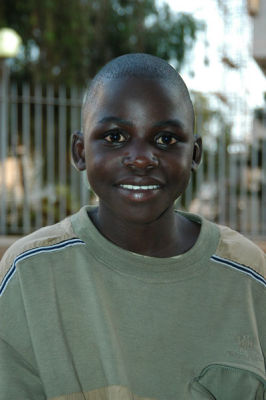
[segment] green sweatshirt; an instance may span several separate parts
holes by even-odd
[[[264,253],[244,237],[228,228],[218,226],[195,215],[185,214],[188,218],[201,222],[201,232],[195,245],[185,254],[169,258],[154,258],[129,252],[111,243],[98,232],[88,217],[88,207],[84,207],[76,214],[53,226],[44,228],[22,239],[10,248],[2,259],[0,265],[0,400],[204,400],[208,399],[229,400],[266,400],[265,356],[266,352],[266,270]]]

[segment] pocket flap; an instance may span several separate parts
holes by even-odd
[[[266,400],[266,393],[265,391],[266,383],[265,379],[251,371],[237,367],[217,364],[212,364],[205,368],[198,377],[193,380],[190,385],[190,391],[193,400]]]

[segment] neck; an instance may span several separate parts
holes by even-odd
[[[174,208],[168,210],[161,216],[157,220],[146,223],[134,223],[130,221],[120,219],[110,213],[106,214],[105,210],[100,208],[90,215],[94,224],[105,237],[118,246],[127,250],[140,254],[155,257],[169,257],[184,253],[192,247],[198,236],[200,227],[174,211]]]

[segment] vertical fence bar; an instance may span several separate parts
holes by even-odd
[[[250,233],[253,237],[258,235],[259,212],[258,195],[258,182],[259,178],[258,173],[259,175],[258,164],[258,141],[259,140],[255,139],[252,144],[251,157],[251,204],[250,211],[251,209],[250,216]]]
[[[68,194],[66,184],[66,125],[66,89],[64,86],[60,86],[59,91],[59,175],[60,197],[59,218],[62,219],[66,216],[66,197]]]
[[[47,115],[46,134],[46,141],[47,177],[47,187],[49,188],[49,192],[47,202],[47,224],[49,225],[53,224],[55,220],[54,215],[55,193],[55,149],[54,126],[55,122],[54,113],[54,88],[50,83],[47,88],[46,99],[46,111]]]
[[[213,149],[209,149],[208,152],[208,163],[207,178],[209,186],[209,206],[211,210],[210,217],[213,218],[216,216],[217,211],[215,208],[217,192],[217,186],[215,178],[215,153]]]
[[[0,234],[6,234],[7,230],[7,198],[6,175],[6,161],[8,154],[8,99],[9,101],[8,92],[8,88],[9,70],[7,65],[5,61],[3,60],[0,65],[2,68],[2,77],[0,81],[0,88],[1,104],[0,102],[1,109],[0,115],[1,119],[0,124],[0,166],[1,170],[0,179],[1,185],[0,189],[1,193],[0,224]]]
[[[12,195],[10,199],[10,207],[12,210],[12,215],[10,215],[10,228],[11,232],[17,233],[18,229],[18,204],[21,203],[21,181],[19,171],[20,173],[20,167],[18,153],[18,145],[19,147],[18,138],[18,108],[17,89],[17,85],[14,83],[12,83],[11,88],[10,114],[11,115],[10,122],[11,144],[11,153],[15,164],[14,175],[15,183],[14,181]]]
[[[23,211],[22,222],[23,220],[23,233],[27,233],[31,231],[30,210],[30,176],[29,172],[30,154],[30,142],[31,144],[30,135],[30,89],[28,83],[24,83],[22,87],[22,141],[23,150],[22,159],[23,188],[24,192]]]
[[[240,157],[240,190],[239,197],[240,215],[240,219],[239,223],[240,231],[245,234],[248,230],[248,206],[247,185],[248,185],[247,178],[247,171],[248,167],[247,162],[247,155],[245,151],[244,150]]]
[[[35,227],[36,229],[42,226],[42,220],[43,222],[42,213],[42,196],[41,194],[43,185],[42,178],[42,142],[42,89],[40,84],[35,84],[34,93],[34,146],[34,160],[35,164],[34,173],[34,190],[35,194],[34,199],[35,223]]]
[[[227,156],[225,136],[226,135],[222,134],[218,137],[218,220],[219,224],[225,224],[226,222],[226,202],[227,190],[226,167],[226,156]]]
[[[229,153],[229,174],[230,187],[229,191],[230,195],[230,200],[228,205],[229,207],[229,225],[232,229],[236,229],[237,227],[237,206],[236,185],[237,180],[236,167],[236,159],[237,155],[236,154],[232,152],[233,153]]]
[[[239,227],[240,231],[244,234],[248,231],[248,206],[249,208],[248,201],[248,148],[247,144],[244,139],[243,141],[244,146],[240,156],[240,182],[239,205],[239,218],[240,216]],[[242,106],[242,112],[244,116],[242,120],[241,127],[242,132],[246,132],[247,128],[250,124],[249,118],[250,114],[248,105],[246,101],[243,101]]]

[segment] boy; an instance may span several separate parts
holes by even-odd
[[[248,400],[265,398],[265,355],[266,347],[265,324],[265,255],[253,244],[236,232],[209,222],[198,216],[175,211],[174,202],[185,190],[192,170],[197,169],[201,156],[201,140],[193,135],[194,113],[186,86],[174,69],[163,60],[144,54],[129,54],[111,61],[95,77],[87,93],[83,107],[83,133],[74,133],[72,146],[73,160],[79,170],[86,170],[90,184],[99,198],[99,207],[85,207],[76,214],[56,225],[44,228],[21,240],[9,250],[1,261],[0,336],[0,399],[107,400],[166,400],[189,399]]]

